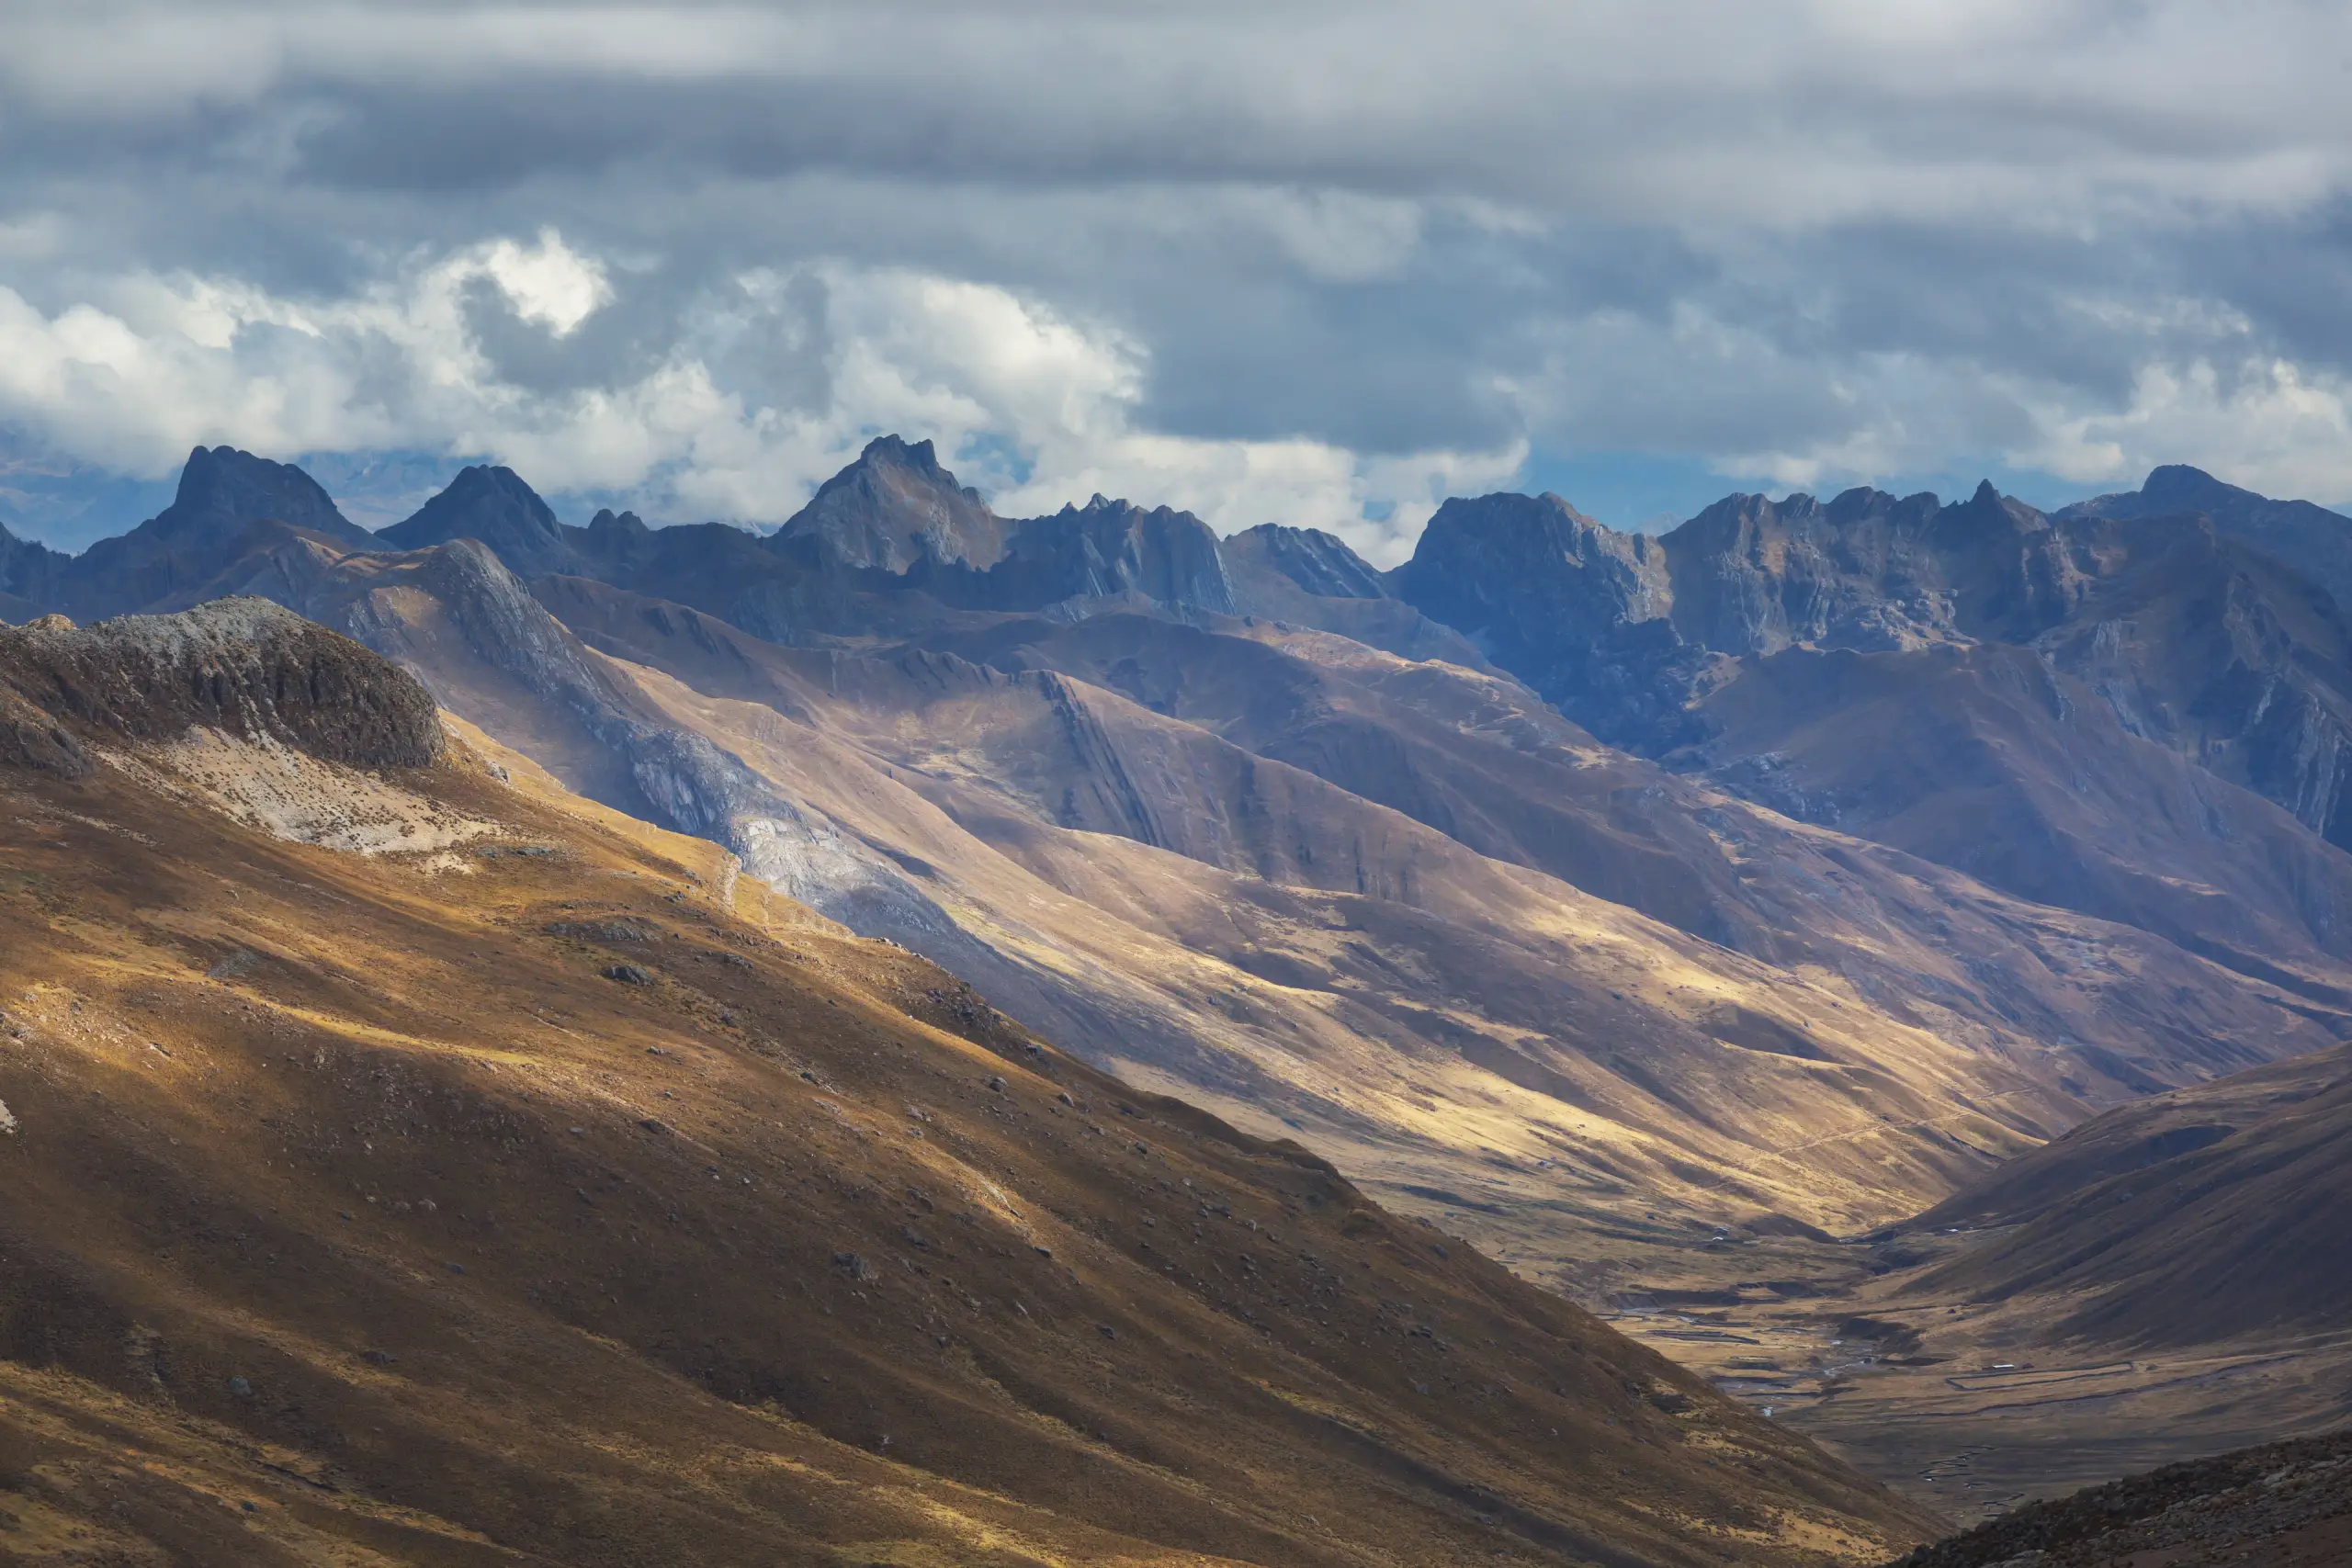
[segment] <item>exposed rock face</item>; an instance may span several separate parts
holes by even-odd
[[[464,468],[450,484],[406,520],[382,531],[377,538],[401,549],[422,548],[463,537],[488,544],[511,569],[528,577],[579,570],[579,558],[567,536],[579,531],[565,529],[544,502],[519,476],[507,468],[477,466]]]
[[[773,537],[779,542],[807,539],[817,542],[825,559],[835,564],[904,574],[921,561],[964,564],[978,570],[993,566],[1003,555],[1009,525],[990,511],[975,490],[958,485],[953,474],[939,464],[931,440],[909,444],[897,435],[884,435],[868,444],[856,461],[827,481],[807,505]]]
[[[1422,612],[1467,634],[1486,654],[1602,739],[1620,745],[1661,747],[1697,736],[1689,706],[1725,674],[1712,650],[1687,643],[1668,616],[1673,600],[1667,551],[1657,539],[1611,531],[1577,513],[1559,497],[1497,494],[1473,500],[1449,499],[1432,518],[1409,561],[1396,573],[1398,595]]]
[[[1497,497],[1445,504],[1396,581],[1403,598],[1473,636],[1491,657],[1606,741],[1724,772],[1738,788],[1766,782],[1754,759],[1713,743],[1723,725],[1705,710],[1747,661],[1807,649],[1893,654],[1932,647],[2000,643],[2029,647],[2097,692],[2129,733],[2160,743],[2275,801],[2339,846],[2352,842],[2352,633],[2324,592],[2198,518],[2118,519],[2082,512],[2054,521],[1986,486],[1956,505],[1856,489],[1824,505],[1811,497],[1731,496],[1658,540],[1618,534],[1581,517],[1555,498]]]
[[[788,643],[830,637],[925,630],[954,612],[1025,612],[1074,602],[1145,603],[1181,612],[1234,613],[1237,604],[1213,532],[1192,514],[1105,501],[1016,524],[999,518],[938,463],[931,443],[878,438],[778,534],[766,539],[721,523],[650,529],[634,514],[600,512],[586,529],[563,526],[525,482],[506,469],[469,468],[412,518],[384,533],[381,542],[418,549],[465,537],[479,539],[519,579],[571,574],[654,593],[706,611],[765,638]],[[1377,581],[1357,562],[1365,584]]]
[[[1320,530],[1266,524],[1238,534],[1223,542],[1224,558],[1238,592],[1267,572],[1275,574],[1306,593],[1329,598],[1384,599],[1392,596],[1380,574],[1338,537]]]
[[[2062,509],[2054,516],[2063,521],[2093,517],[2127,520],[2190,515],[2205,515],[2220,531],[2248,541],[2311,577],[2344,605],[2352,606],[2352,518],[2301,500],[2278,501],[2224,482],[2191,466],[2167,465],[2154,469],[2139,491],[2105,495]]]
[[[20,539],[0,525],[0,620],[23,621],[39,613],[38,607],[53,598],[57,580],[72,558],[36,541]]]
[[[1066,506],[1058,513],[1016,524],[1004,558],[984,574],[915,573],[912,581],[956,604],[999,610],[1034,610],[1073,600],[1136,598],[1171,608],[1232,614],[1237,608],[1215,533],[1193,514],[1162,507],[1149,510],[1096,494],[1084,508]]]
[[[435,703],[413,678],[364,648],[266,600],[232,598],[174,615],[127,617],[85,628],[55,615],[0,634],[0,678],[14,694],[0,713],[13,761],[74,773],[85,766],[74,729],[94,730],[132,740],[169,740],[199,725],[291,746],[324,760],[360,767],[415,767],[429,764],[441,750],[442,736]]]
[[[2025,1506],[1963,1533],[1917,1549],[1886,1568],[2106,1568],[2121,1564],[2161,1563],[2169,1568],[2220,1568],[2221,1564],[2257,1562],[2281,1568],[2315,1568],[2346,1561],[2352,1547],[2352,1436],[2342,1432],[2233,1451],[2165,1467]]]
[[[1768,655],[1794,645],[1870,650],[1910,649],[1988,636],[2020,641],[2064,616],[2079,580],[2046,518],[1998,496],[1986,485],[1964,504],[1942,507],[1930,493],[1904,498],[1861,488],[1824,504],[1800,493],[1777,504],[1762,495],[1729,496],[1660,540],[1670,563],[1671,619],[1686,641],[1723,653]]]
[[[130,536],[145,533],[157,539],[222,544],[253,521],[273,519],[357,549],[373,546],[375,536],[345,519],[322,488],[298,466],[271,461],[228,446],[193,449],[184,470],[174,504]]]

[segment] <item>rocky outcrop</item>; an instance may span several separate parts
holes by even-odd
[[[989,509],[977,491],[958,484],[952,473],[939,464],[931,440],[910,443],[892,434],[869,442],[857,460],[825,482],[809,502],[772,537],[780,545],[804,539],[816,542],[824,559],[833,564],[901,574],[922,562],[959,563],[984,571],[1003,557],[1009,525]]]
[[[2073,575],[2046,518],[1983,487],[1965,503],[1945,508],[1929,493],[1903,498],[1868,489],[1852,490],[1825,504],[1801,492],[1777,503],[1763,495],[1728,496],[1662,538],[1672,589],[1670,615],[1682,637],[1699,646],[1736,655],[1771,654],[1792,646],[1868,650],[1905,649],[1992,636],[2016,640],[2064,617]]]
[[[1577,513],[1558,496],[1497,495],[1445,502],[1425,529],[1412,558],[1396,575],[1396,593],[1416,609],[1468,635],[1484,653],[1603,740],[1637,749],[1661,749],[1696,736],[1690,705],[1725,675],[1720,655],[1686,640],[1668,615],[1673,601],[1668,553],[1658,540],[1613,531]]]
[[[444,741],[434,701],[412,676],[360,645],[265,600],[230,598],[177,615],[126,617],[84,628],[54,615],[0,634],[0,678],[13,697],[0,710],[1,748],[16,761],[73,773],[85,765],[76,731],[137,742],[175,739],[196,725],[293,747],[322,760],[367,768],[424,766],[439,754]]]
[[[502,467],[469,466],[412,516],[376,536],[380,541],[401,549],[423,548],[467,537],[488,545],[514,570],[526,577],[580,570],[580,558],[567,536],[578,532],[563,526],[545,502],[514,470]]]
[[[2191,1568],[2245,1561],[2289,1566],[2344,1561],[2352,1542],[2352,1434],[2340,1433],[2258,1447],[2161,1468],[2018,1508],[2015,1512],[1932,1545],[1923,1545],[1886,1568],[2098,1568],[2111,1564],[2159,1563]]]

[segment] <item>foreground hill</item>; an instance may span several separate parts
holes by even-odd
[[[2269,1568],[2328,1568],[2352,1559],[2352,1435],[2259,1447],[2155,1471],[2028,1506],[1997,1522],[1913,1551],[1890,1568],[2213,1568],[2253,1561]]]
[[[16,832],[0,858],[0,1554],[19,1561],[605,1564],[644,1562],[1436,1563],[1484,1559],[1626,1565],[1870,1561],[1920,1537],[1924,1521],[1807,1446],[1434,1231],[1387,1215],[1319,1160],[1097,1074],[1027,1033],[936,968],[770,897],[722,852],[584,804],[471,730],[447,737],[422,692],[381,659],[269,605],[237,600],[180,617],[0,631],[0,791]]]

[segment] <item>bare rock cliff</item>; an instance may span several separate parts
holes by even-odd
[[[294,747],[324,760],[366,768],[428,765],[441,753],[443,737],[435,703],[416,679],[362,646],[266,600],[236,597],[175,615],[123,617],[83,627],[57,615],[0,632],[0,761],[78,774],[89,767],[81,736],[94,733],[134,741],[173,739],[199,725]]]

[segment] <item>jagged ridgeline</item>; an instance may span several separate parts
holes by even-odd
[[[1265,1564],[1491,1561],[1647,1568],[1870,1562],[1927,1536],[1934,1524],[1810,1446],[1438,1230],[1390,1213],[1322,1158],[1096,1072],[943,971],[769,893],[722,850],[591,804],[430,699],[394,662],[277,606],[233,598],[176,614],[0,632],[0,682],[19,744],[0,758],[0,1556],[127,1562]],[[471,543],[375,561],[346,591],[355,623],[415,638],[535,604],[457,592],[497,577],[488,550]],[[597,690],[650,704],[618,665],[567,642],[576,671],[537,670],[594,724]],[[631,765],[708,785],[703,764],[653,749]]]

